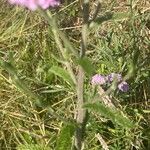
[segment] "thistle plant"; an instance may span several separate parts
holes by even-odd
[[[42,98],[31,92],[18,76],[16,72],[10,72],[13,66],[2,59],[0,65],[11,74],[12,79],[15,85],[18,85],[19,90],[20,89],[29,96],[36,100],[36,105],[45,109],[52,115],[56,118],[60,119],[65,125],[60,134],[57,144],[56,149],[59,150],[68,150],[72,149],[79,150],[83,149],[84,141],[86,130],[86,126],[88,122],[90,112],[100,113],[103,116],[112,120],[112,122],[117,124],[126,129],[130,129],[133,125],[123,112],[123,111],[116,107],[111,100],[111,91],[113,86],[113,90],[119,89],[124,92],[128,91],[129,87],[127,82],[123,80],[121,74],[113,73],[109,75],[104,75],[98,74],[94,75],[95,71],[93,71],[93,65],[88,57],[87,52],[88,43],[89,35],[91,29],[98,24],[102,23],[104,21],[109,20],[112,16],[110,15],[101,17],[97,16],[100,9],[100,3],[99,1],[92,19],[90,17],[89,0],[83,0],[81,3],[82,20],[81,39],[80,48],[74,48],[74,46],[69,39],[59,28],[57,21],[57,12],[54,16],[49,8],[51,7],[55,8],[60,6],[61,4],[59,0],[9,0],[10,5],[16,5],[27,8],[33,11],[37,10],[42,17],[47,21],[52,32],[56,45],[60,52],[62,58],[62,62],[63,68],[57,66],[53,66],[50,70],[55,75],[60,77],[71,86],[72,91],[75,93],[76,97],[75,101],[76,103],[76,107],[74,110],[74,118],[68,119],[58,115],[54,110],[50,107],[45,106],[42,102]],[[88,100],[85,99],[85,95],[86,85],[85,81],[87,78],[91,81],[90,85],[92,90],[91,89],[92,96],[89,96]],[[107,90],[102,89],[104,85],[109,85]],[[94,87],[98,86],[98,88]]]

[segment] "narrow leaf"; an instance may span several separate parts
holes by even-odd
[[[94,68],[92,62],[86,57],[82,58],[78,60],[79,65],[81,65],[84,70],[87,74],[91,76],[94,72]]]
[[[106,107],[104,104],[100,103],[87,103],[89,104],[85,104],[84,107],[94,112],[99,113],[103,116],[112,120],[112,122],[116,123],[124,128],[129,128],[133,127],[133,123],[118,110],[115,110],[111,108]]]
[[[111,12],[107,12],[102,15],[99,16],[94,20],[90,23],[90,28],[96,27],[106,21],[115,21],[113,20],[117,21],[121,21],[126,19],[129,18],[129,13],[123,12],[116,12],[116,13],[109,11]]]
[[[129,17],[129,13],[125,12],[116,12],[115,14],[114,12],[112,19],[118,21],[120,21],[128,18]]]
[[[74,134],[75,129],[75,125],[73,124],[69,124],[65,125],[62,129],[57,142],[56,150],[71,150],[72,144],[72,137]]]
[[[61,68],[57,66],[52,66],[54,67],[51,67],[49,71],[60,77],[65,81],[68,83],[70,83],[70,85],[74,85],[73,81],[68,72],[62,68]]]

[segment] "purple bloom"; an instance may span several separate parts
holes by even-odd
[[[111,74],[107,76],[107,81],[110,82],[114,81],[115,80],[118,82],[122,81],[122,77],[121,74],[113,73],[111,73]]]
[[[106,83],[106,79],[105,76],[99,75],[101,74],[97,74],[93,76],[91,82],[93,85],[102,85]]]
[[[129,90],[129,86],[127,82],[124,81],[119,84],[118,85],[119,90],[121,90],[123,92],[127,92]]]
[[[46,9],[50,7],[55,7],[60,5],[60,0],[8,0],[10,4],[15,4],[21,6],[27,7],[29,9],[34,11],[35,10],[39,7],[43,9]]]

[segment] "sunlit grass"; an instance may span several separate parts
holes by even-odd
[[[128,93],[114,93],[113,98],[119,101],[123,109],[130,118],[136,124],[134,130],[126,132],[118,126],[109,121],[104,120],[96,114],[92,113],[88,123],[84,146],[86,150],[97,150],[101,149],[101,144],[96,135],[100,133],[111,150],[115,150],[122,149],[126,150],[133,149],[140,150],[144,149],[146,150],[150,149],[150,127],[149,108],[150,90],[150,65],[149,61],[150,51],[150,30],[149,26],[150,12],[149,10],[150,2],[144,1],[133,1],[131,10],[130,2],[116,1],[103,2],[101,12],[103,15],[107,10],[122,15],[117,19],[109,20],[91,29],[87,53],[98,73],[105,74],[113,72],[119,72],[125,75],[129,74],[129,81],[130,89]],[[54,38],[50,30],[49,31],[47,22],[40,16],[38,12],[31,12],[19,7],[12,7],[3,0],[0,3],[1,7],[0,12],[0,59],[11,63],[16,70],[18,76],[22,82],[32,92],[36,95],[41,97],[46,105],[52,106],[56,113],[68,119],[73,118],[76,102],[76,97],[69,85],[60,78],[55,76],[50,72],[50,68],[55,65],[61,66],[61,56],[55,44]],[[18,148],[18,150],[26,150],[28,146],[32,150],[55,149],[57,139],[61,129],[63,122],[47,113],[47,111],[40,108],[35,108],[34,104],[35,100],[33,96],[17,87],[7,70],[1,67],[0,72],[0,149],[5,150],[12,150]],[[58,20],[61,30],[66,33],[77,50],[80,46],[80,29],[82,22],[81,15],[75,8],[79,9],[78,0],[66,6],[61,6],[60,10],[55,10],[59,13]],[[86,83],[86,96],[88,97],[90,90],[89,82]],[[91,1],[91,16],[94,5]],[[60,57],[59,62],[54,56]],[[75,73],[76,68],[74,67]]]

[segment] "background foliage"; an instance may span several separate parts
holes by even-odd
[[[70,145],[72,138],[75,125],[64,123],[64,121],[53,116],[44,109],[39,108],[35,108],[34,104],[36,95],[41,97],[45,106],[51,106],[56,114],[64,117],[69,120],[73,118],[76,105],[76,95],[71,87],[72,81],[68,76],[63,67],[63,61],[60,53],[55,43],[53,35],[46,21],[40,16],[38,12],[31,12],[25,9],[8,5],[5,0],[0,0],[0,59],[7,63],[0,63],[0,143],[0,150],[45,150],[50,149],[67,150],[67,146]],[[92,92],[90,82],[90,78],[92,73],[108,74],[112,72],[119,72],[124,75],[128,74],[130,77],[128,81],[130,88],[129,92],[125,93],[115,91],[112,96],[120,105],[122,110],[134,124],[134,127],[130,129],[124,129],[122,124],[111,121],[116,114],[118,120],[114,121],[122,123],[120,116],[102,105],[87,105],[92,112],[89,115],[89,120],[87,124],[87,128],[84,145],[84,150],[96,150],[103,149],[103,145],[107,144],[110,150],[146,150],[150,149],[150,119],[149,115],[150,111],[149,103],[150,97],[150,11],[150,4],[149,0],[132,0],[128,1],[118,0],[109,0],[101,2],[101,9],[98,19],[91,25],[87,55],[90,58],[79,62],[87,73],[85,88],[85,98],[87,102],[91,102]],[[68,1],[63,2],[59,9],[52,10],[53,14],[58,13],[57,18],[60,29],[65,33],[70,40],[77,51],[80,49],[80,42],[82,19],[78,0],[72,2]],[[97,1],[90,1],[90,17],[92,18]],[[98,137],[99,133],[107,143],[103,143]],[[87,64],[92,64],[93,68],[87,67]],[[74,65],[74,72],[78,69]],[[125,125],[128,120],[123,120]],[[73,63],[74,59],[72,56],[71,60]],[[104,110],[108,112],[103,114]],[[99,111],[97,107],[101,108]],[[67,141],[68,145],[65,145]]]

